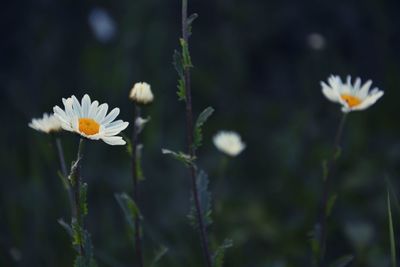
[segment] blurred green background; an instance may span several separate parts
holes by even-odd
[[[209,172],[212,191],[220,178],[224,193],[221,207],[214,211],[210,237],[213,248],[227,237],[234,239],[234,247],[226,252],[226,266],[269,267],[310,266],[309,233],[316,219],[321,190],[321,161],[330,155],[334,136],[341,114],[339,106],[329,102],[322,96],[319,83],[331,74],[359,76],[364,80],[372,79],[375,86],[385,91],[385,96],[368,110],[350,114],[344,133],[343,150],[333,182],[338,198],[329,227],[328,259],[333,260],[345,254],[356,255],[352,266],[389,267],[389,236],[387,224],[385,176],[391,178],[394,188],[398,187],[400,147],[399,105],[400,91],[400,3],[395,0],[336,1],[288,0],[207,1],[189,0],[190,11],[200,14],[194,24],[191,49],[193,63],[193,98],[196,115],[209,104],[217,110],[204,128],[205,142],[199,153],[199,164]],[[188,223],[190,183],[187,171],[181,164],[161,154],[162,147],[183,151],[185,144],[185,120],[183,103],[176,100],[176,74],[172,65],[172,56],[180,35],[180,1],[151,0],[115,1],[38,0],[34,1],[9,1],[2,5],[0,18],[2,27],[0,72],[1,86],[1,119],[3,127],[1,138],[0,221],[0,266],[71,267],[74,255],[67,233],[56,223],[59,218],[69,219],[67,196],[57,175],[58,165],[54,144],[50,136],[36,132],[26,126],[30,120],[52,110],[53,105],[61,105],[61,98],[74,94],[80,98],[87,92],[92,98],[121,108],[120,118],[131,121],[132,105],[127,98],[134,81],[146,81],[152,85],[156,101],[143,111],[153,118],[143,132],[145,180],[142,184],[142,210],[145,226],[144,236],[146,263],[150,263],[154,251],[162,244],[170,249],[158,266],[202,266],[202,256],[197,234]],[[83,169],[85,181],[89,183],[89,212],[87,226],[91,233],[99,266],[125,267],[134,265],[133,243],[121,211],[113,194],[132,190],[129,158],[125,147],[113,147],[100,142],[90,142],[86,149]],[[229,160],[227,171],[221,171],[222,155],[212,146],[212,136],[220,129],[239,131],[248,147],[239,157]],[[66,132],[62,137],[68,163],[74,159],[79,138]],[[394,209],[394,221],[399,223],[399,212]],[[130,126],[124,133],[130,136]]]

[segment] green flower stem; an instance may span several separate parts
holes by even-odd
[[[198,190],[196,180],[196,171],[195,167],[192,163],[189,167],[190,174],[192,187],[192,192],[196,209],[197,218],[199,227],[199,232],[204,255],[207,267],[211,267],[212,265],[211,257],[209,248],[206,228],[204,223],[204,219],[202,214],[201,209]],[[193,123],[192,100],[191,95],[191,81],[190,70],[191,66],[184,65],[184,85],[186,93],[186,118],[188,155],[192,158],[195,158],[195,154],[193,138],[194,134]],[[182,55],[186,55],[188,51],[184,51],[185,47],[189,51],[189,30],[187,10],[188,8],[188,0],[182,0],[182,38],[186,44],[186,47],[182,46]]]
[[[72,219],[74,224],[75,219],[79,226],[84,232],[83,214],[80,194],[82,183],[81,172],[81,168],[82,164],[81,164],[83,157],[83,152],[85,143],[85,139],[81,137],[79,144],[77,156],[77,158],[72,168],[70,177],[72,186],[73,186],[74,195],[76,211],[76,217]],[[83,242],[82,239],[79,244],[79,253],[80,257],[85,255]]]
[[[68,195],[69,202],[71,210],[71,217],[76,217],[76,210],[74,200],[74,195],[73,190],[70,183],[68,179],[68,174],[66,165],[65,160],[64,153],[61,141],[59,137],[55,136],[55,142],[60,163],[61,171],[63,176],[64,182]]]
[[[321,204],[320,209],[320,224],[321,228],[319,244],[320,244],[320,249],[319,262],[318,266],[322,267],[326,266],[325,259],[326,248],[327,238],[327,232],[328,208],[328,203],[330,196],[330,185],[331,181],[330,177],[333,170],[335,166],[336,161],[340,153],[341,148],[340,145],[344,127],[348,113],[344,113],[339,124],[336,135],[334,141],[334,150],[332,156],[327,164],[323,179],[323,192]]]
[[[133,190],[133,199],[137,206],[138,205],[139,199],[139,185],[138,164],[140,164],[139,160],[137,157],[137,147],[139,143],[139,133],[140,129],[136,124],[136,120],[140,117],[141,111],[140,107],[135,104],[133,120],[132,148],[132,168]],[[135,231],[134,235],[135,241],[135,249],[136,253],[137,263],[139,267],[143,267],[143,259],[141,229],[140,217],[136,216],[134,224],[135,226]]]

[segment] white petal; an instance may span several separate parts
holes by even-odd
[[[326,98],[333,102],[340,102],[339,99],[338,93],[333,90],[326,85],[327,84],[322,84],[323,88],[322,87],[322,91]]]
[[[372,81],[370,80],[368,80],[361,88],[359,92],[358,91],[358,95],[361,99],[365,99],[363,98],[367,97],[371,84],[372,86]]]
[[[106,143],[110,145],[124,145],[127,143],[121,138],[123,137],[118,136],[115,136],[111,137],[105,137],[101,139]]]
[[[384,93],[383,91],[380,91],[367,97],[360,105],[353,108],[353,110],[364,110],[374,104],[378,99],[382,97]]]
[[[88,118],[94,118],[97,113],[98,109],[99,102],[97,100],[93,102],[92,102],[91,106],[90,106],[88,114]]]
[[[82,117],[82,111],[81,106],[79,102],[75,96],[73,94],[72,98],[73,102],[72,105],[74,113],[78,118]]]
[[[112,122],[119,114],[120,113],[120,109],[119,108],[115,108],[100,122],[102,125],[106,125]]]
[[[99,106],[98,111],[94,118],[95,121],[97,122],[101,122],[104,118],[107,112],[108,108],[108,104],[104,103]]]
[[[90,97],[86,94],[85,94],[82,100],[82,117],[86,117],[87,119],[89,112],[89,110],[91,103]]]

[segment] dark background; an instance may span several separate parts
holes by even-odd
[[[340,108],[323,97],[319,83],[331,74],[359,76],[364,80],[373,79],[375,85],[386,92],[384,97],[368,110],[350,114],[344,133],[343,150],[333,184],[338,197],[329,228],[328,258],[332,261],[345,254],[355,254],[354,266],[389,267],[389,238],[387,218],[385,175],[397,188],[400,130],[398,105],[400,80],[400,3],[396,1],[369,0],[361,1],[262,0],[232,1],[225,0],[205,1],[190,1],[190,11],[200,13],[194,24],[191,48],[193,63],[193,101],[196,115],[209,104],[217,110],[204,128],[204,145],[199,152],[199,164],[209,172],[213,192],[217,181],[223,177],[223,198],[221,207],[214,212],[210,238],[214,248],[226,237],[233,239],[235,246],[227,251],[226,266],[273,267],[310,266],[309,233],[316,219],[321,190],[321,161],[330,155],[334,135],[341,115]],[[0,251],[0,266],[72,266],[74,254],[67,233],[56,223],[60,217],[68,220],[69,212],[66,194],[57,175],[58,163],[51,137],[28,128],[28,121],[61,104],[61,98],[74,94],[80,98],[87,92],[92,98],[121,108],[121,119],[132,120],[132,106],[127,96],[134,82],[147,80],[152,86],[156,101],[143,112],[152,118],[144,132],[144,170],[146,179],[143,183],[141,208],[146,228],[144,235],[147,267],[155,250],[163,243],[170,251],[158,266],[203,266],[198,237],[186,218],[189,208],[189,176],[181,164],[161,154],[162,147],[183,151],[185,144],[184,104],[176,98],[176,74],[171,63],[180,33],[180,2],[160,0],[114,1],[39,0],[35,1],[9,1],[2,4],[0,52],[1,108]],[[114,197],[115,192],[131,191],[130,164],[126,148],[109,146],[101,142],[90,142],[86,149],[84,164],[84,178],[89,184],[89,214],[86,225],[92,234],[99,266],[132,267],[135,252],[122,213]],[[212,136],[220,129],[239,131],[248,147],[240,156],[229,160],[226,172],[221,171],[222,154],[213,147]],[[79,138],[66,132],[62,137],[68,162],[74,158]],[[395,209],[394,218],[397,224],[400,213]],[[104,31],[96,34],[96,25]],[[131,126],[124,133],[131,134]]]

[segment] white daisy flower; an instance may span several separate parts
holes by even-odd
[[[238,155],[239,154],[245,149],[246,145],[243,143],[239,134],[235,132],[231,131],[219,131],[213,138],[213,142],[217,149],[226,154],[233,157]]]
[[[151,90],[151,88],[149,84],[144,82],[137,82],[139,83],[135,83],[134,87],[131,89],[129,97],[132,100],[139,104],[148,104],[154,101],[154,96]]]
[[[106,116],[108,108],[108,104],[104,103],[100,105],[98,101],[91,102],[90,98],[86,93],[80,103],[74,95],[71,97],[66,99],[62,98],[65,110],[64,110],[57,106],[53,107],[54,114],[59,120],[63,129],[68,131],[75,132],[88,139],[97,140],[101,139],[106,143],[112,145],[125,145],[126,143],[121,136],[116,136],[130,124],[121,120],[114,121],[120,112],[119,108],[115,108]]]
[[[342,111],[346,113],[352,111],[363,110],[369,107],[374,104],[377,100],[383,96],[384,92],[376,88],[369,90],[373,81],[369,80],[362,85],[361,83],[361,79],[358,77],[352,85],[351,81],[351,77],[348,75],[346,83],[343,83],[340,77],[338,76],[331,75],[328,80],[328,84],[321,81],[322,91],[326,98],[333,102],[340,103],[342,106]]]
[[[53,115],[52,114],[50,115],[46,113],[44,113],[42,118],[35,118],[27,125],[30,127],[38,131],[43,132],[48,134],[51,133],[61,131],[62,129],[60,121]]]

